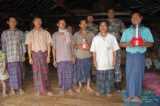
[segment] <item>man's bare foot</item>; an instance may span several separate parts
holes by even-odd
[[[67,94],[73,96],[74,94],[73,89],[72,91],[71,89],[67,91]]]
[[[64,96],[64,91],[60,91],[59,94],[60,96]]]
[[[16,94],[15,90],[11,90],[10,93],[11,96],[17,95]]]
[[[80,93],[81,92],[81,88],[80,87],[76,89],[75,88],[76,93]]]
[[[142,103],[142,100],[138,97],[134,97],[131,101],[133,102]]]
[[[129,103],[131,101],[132,97],[128,97],[127,100]]]
[[[117,93],[120,93],[122,91],[120,90],[116,90]]]
[[[107,97],[112,97],[112,94],[108,93],[110,94],[107,94]]]
[[[19,91],[19,95],[23,95],[24,93],[24,92],[21,88]]]
[[[39,97],[40,96],[40,92],[36,92],[35,95],[35,96]]]
[[[47,92],[47,96],[53,96],[53,93],[51,92]]]
[[[97,95],[95,96],[101,96],[99,92],[94,93]]]
[[[87,87],[86,89],[89,93],[93,93],[94,91],[91,87]]]
[[[6,93],[2,93],[2,97],[7,97],[8,95]]]

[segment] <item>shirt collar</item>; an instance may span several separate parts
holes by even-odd
[[[42,28],[40,28],[40,30],[33,29],[34,32],[40,32],[44,29]]]
[[[16,28],[14,29],[7,29],[10,31],[17,31],[19,29]]]
[[[68,31],[65,29],[60,29],[59,27],[58,32],[61,32],[66,33]]]
[[[90,32],[86,29],[85,32],[88,33]],[[78,33],[81,34],[81,31],[79,29]]]
[[[101,35],[100,31],[98,34],[98,36],[101,38],[106,39],[108,37],[108,33],[107,32],[105,37]]]
[[[137,28],[133,25],[132,25],[129,27],[134,29]],[[144,26],[141,24],[140,23],[139,28],[142,28]]]

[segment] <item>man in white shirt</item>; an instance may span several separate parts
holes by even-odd
[[[115,62],[115,50],[116,52],[119,48],[116,38],[112,34],[108,33],[108,23],[106,22],[101,22],[99,28],[100,32],[94,38],[92,42],[90,50],[93,54],[93,62],[97,70],[96,77],[97,92],[97,96],[103,95],[112,96],[110,95],[113,77],[113,73]]]

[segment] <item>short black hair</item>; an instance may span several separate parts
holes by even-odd
[[[57,23],[61,22],[59,21],[64,21],[66,24],[66,20],[63,18],[61,18],[57,20]]]
[[[92,17],[95,18],[94,15],[90,14],[85,18],[88,19],[88,17]]]
[[[102,23],[105,23],[108,28],[109,26],[109,22],[107,21],[102,21],[99,23],[99,27]]]
[[[13,15],[12,16],[8,16],[7,19],[8,22],[11,18],[14,18],[17,22],[17,17]]]
[[[141,17],[143,16],[142,12],[138,10],[134,10],[131,12],[131,16],[134,16],[132,15],[137,14]]]
[[[87,20],[85,19],[80,19],[79,23],[80,25],[82,21],[85,21],[87,24]]]
[[[115,11],[115,9],[113,8],[109,8],[108,10],[107,8],[107,14],[110,10]]]
[[[33,18],[33,22],[35,19],[41,19],[41,20],[43,19],[39,16],[34,16]]]

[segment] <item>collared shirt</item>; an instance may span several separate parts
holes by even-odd
[[[130,27],[124,31],[121,39],[121,42],[130,42],[131,41],[134,36],[135,38],[136,33],[135,28],[132,26]],[[139,32],[141,36],[143,39],[144,40],[148,42],[149,42],[153,43],[154,41],[152,34],[149,28],[145,27],[146,26],[142,26],[139,28]],[[136,46],[138,47],[127,47],[126,50],[127,52],[132,53],[145,53],[146,51],[146,47],[140,47]]]
[[[86,42],[90,45],[94,36],[94,34],[92,32],[86,31],[86,35],[81,35],[80,31],[79,31],[75,33],[73,37],[74,43],[74,44],[78,44],[78,45],[83,43],[83,39],[85,39]],[[75,54],[78,59],[82,59],[91,57],[91,54],[89,50],[87,51],[88,50],[75,49]]]
[[[3,31],[2,36],[1,34],[2,49],[5,54],[6,54],[7,62],[17,62],[22,61],[23,52],[24,54],[22,47],[23,49],[23,44],[22,40],[23,32],[17,29],[15,30],[9,30],[11,29]]]
[[[56,51],[56,60],[57,64],[59,62],[70,61],[72,60],[73,52],[72,38],[70,37],[72,36],[69,32],[65,31],[67,32],[60,32],[59,31],[55,32],[52,36],[53,42],[53,47]]]
[[[124,23],[119,19],[115,18],[116,19],[107,19],[109,23],[109,32],[114,35],[117,39],[119,42],[120,38],[120,34],[124,31],[125,27]]]
[[[109,70],[114,68],[113,63],[113,52],[119,50],[119,47],[116,39],[113,35],[108,33],[106,36],[107,37],[103,37],[100,33],[98,35],[94,37],[91,45],[90,51],[95,53],[96,55],[97,70],[102,71],[104,71]]]
[[[38,31],[33,29],[33,30],[28,33],[27,32],[26,38],[26,42],[24,43],[28,45],[31,44],[32,50],[32,51],[36,52],[40,51],[44,52],[48,50],[48,45],[52,44],[52,41],[51,36],[49,32],[43,29],[41,29]]]

